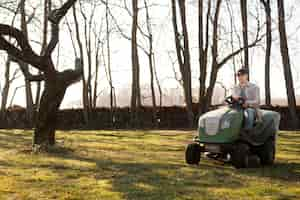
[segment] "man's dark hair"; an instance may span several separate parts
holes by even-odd
[[[249,75],[249,70],[245,68],[242,68],[238,70],[237,74],[238,76],[241,75]]]

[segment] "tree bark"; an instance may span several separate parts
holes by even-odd
[[[90,110],[88,102],[88,91],[87,82],[86,84],[84,69],[82,72],[82,95],[83,113],[86,124],[87,123],[89,122],[89,116]],[[82,67],[84,64],[84,52],[82,42],[80,37],[79,24],[76,13],[76,9],[74,5],[72,11],[73,11],[74,25],[75,23],[76,40],[79,48],[79,52],[82,64],[81,62]]]
[[[248,23],[247,4],[247,0],[240,0],[241,14],[242,21],[243,39],[243,46],[246,47],[248,46]],[[246,48],[244,50],[244,65],[243,67],[249,70],[249,50],[250,49]]]
[[[208,1],[208,6],[206,15],[205,40],[205,45],[204,42],[204,37],[203,14],[204,16],[203,9],[203,0],[199,0],[198,5],[198,14],[199,26],[198,30],[199,44],[199,64],[200,70],[199,85],[199,100],[198,98],[199,104],[199,115],[200,115],[205,112],[206,98],[205,99],[206,93],[206,87],[207,67],[208,48],[209,42],[209,22],[210,24],[209,18],[210,20],[211,1]]]
[[[55,144],[55,130],[57,119],[57,112],[64,96],[66,90],[66,86],[62,84],[62,80],[58,80],[58,76],[52,79],[54,80],[45,81],[45,87],[41,98],[39,110],[37,118],[37,122],[34,134],[33,144],[41,146],[43,148],[47,148],[50,144],[50,146]]]
[[[277,0],[278,12],[278,20],[279,24],[278,28],[280,39],[280,48],[284,73],[285,80],[286,84],[286,90],[288,101],[289,113],[290,111],[292,127],[295,128],[299,127],[299,119],[297,115],[296,108],[297,108],[296,104],[296,100],[294,88],[293,77],[291,69],[291,65],[290,61],[288,45],[286,29],[285,20],[285,14],[284,1],[282,0]]]
[[[91,31],[92,21],[94,14],[95,13],[91,13],[91,14],[88,19],[88,17],[87,17],[84,10],[82,8],[80,3],[80,11],[83,18],[84,24],[84,36],[85,46],[85,50],[87,57],[87,65],[88,67],[86,84],[87,94],[87,102],[89,110],[90,112],[92,109],[92,96],[93,98],[92,91],[92,58],[91,39]]]
[[[48,21],[48,17],[51,10],[52,1],[50,0],[44,0],[44,5],[43,22],[43,34],[41,50],[40,55],[44,55],[47,46],[48,38],[48,25],[49,25]],[[37,110],[39,109],[39,105],[41,96],[41,82],[37,82],[36,84],[37,90],[36,88],[35,102],[35,106]],[[39,75],[43,74],[40,71],[39,70]]]
[[[207,112],[210,105],[211,105],[212,97],[215,85],[217,79],[217,75],[219,70],[218,55],[218,25],[220,12],[222,0],[217,0],[215,13],[213,19],[213,27],[212,46],[212,64],[210,76],[210,79],[208,87],[206,90],[206,92],[203,104],[201,105],[202,107],[201,109],[202,113]]]
[[[27,118],[29,122],[33,122],[34,106],[32,94],[31,82],[29,81],[25,78],[25,85],[26,103],[26,112]],[[20,4],[21,20],[21,29],[27,40],[28,40],[28,34],[27,25],[25,8],[25,4],[26,0],[21,0]],[[26,63],[22,62],[18,62],[20,66],[23,70],[22,71],[26,73],[30,72],[29,71],[29,65]]]
[[[114,123],[114,119],[116,102],[115,89],[113,83],[112,77],[111,62],[111,56],[110,37],[110,33],[109,14],[109,7],[108,0],[106,0],[105,4],[106,8],[105,18],[106,26],[106,41],[107,59],[107,69],[108,79],[110,87],[110,102],[111,116],[111,120],[112,126]]]
[[[4,118],[6,113],[6,109],[8,98],[9,91],[10,87],[10,71],[11,61],[11,57],[8,55],[5,65],[5,77],[4,84],[2,92],[1,107],[1,117]]]
[[[147,54],[148,58],[148,62],[150,73],[150,86],[151,90],[152,106],[152,115],[153,121],[155,126],[157,126],[157,109],[156,96],[154,82],[155,75],[154,68],[153,60],[154,60],[153,40],[153,35],[150,18],[149,9],[148,5],[147,0],[144,0],[144,3],[146,11],[146,19],[147,29],[148,35],[147,35],[149,46],[149,50]]]
[[[45,77],[45,84],[43,93],[41,98],[39,110],[37,118],[37,123],[34,132],[33,144],[40,146],[38,147],[46,150],[48,146],[53,146],[55,143],[55,132],[57,124],[57,112],[60,106],[65,94],[66,90],[70,84],[78,80],[81,75],[80,71],[66,70],[62,72],[51,71],[46,73]]]
[[[181,74],[183,86],[185,100],[189,125],[191,127],[193,126],[194,120],[194,115],[192,107],[192,93],[191,72],[190,57],[189,42],[187,26],[186,19],[186,9],[185,0],[178,0],[177,3],[178,3],[181,22],[182,34],[180,35],[178,30],[177,15],[176,2],[175,0],[171,0],[172,12],[172,19],[174,31],[174,35],[178,62]],[[181,45],[181,39],[180,41],[181,36],[183,37],[183,48]]]
[[[138,0],[132,0],[132,11],[133,9],[132,24],[131,50],[132,56],[132,92],[131,96],[132,122],[134,125],[138,124],[138,118],[139,112],[141,105],[140,84],[139,58],[138,51],[137,39],[138,19]]]
[[[270,0],[261,0],[262,5],[263,4],[265,12],[266,22],[266,45],[265,64],[265,104],[269,106],[271,105],[271,100],[270,81],[270,60],[271,56],[272,40],[272,26],[271,9]]]
[[[97,101],[98,93],[97,95],[98,87],[98,77],[100,64],[99,57],[100,43],[101,42],[97,41],[95,54],[96,54],[95,59],[95,76],[94,80],[93,97],[93,108],[95,109],[97,106]]]

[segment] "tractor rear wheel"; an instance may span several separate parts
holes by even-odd
[[[198,165],[200,161],[201,154],[200,149],[200,145],[196,143],[191,143],[193,144],[189,144],[186,149],[185,156],[187,165],[188,164],[193,165],[193,164]]]
[[[261,148],[258,154],[259,158],[260,157],[262,165],[270,165],[274,164],[276,150],[275,146],[275,142],[274,139],[269,139]]]
[[[240,168],[247,168],[249,164],[250,149],[249,145],[248,145],[244,143],[238,143],[235,148],[233,152],[232,153],[232,162],[233,166],[239,169]]]

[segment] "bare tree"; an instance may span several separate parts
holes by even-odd
[[[3,88],[1,92],[1,117],[4,118],[6,114],[6,109],[8,98],[10,88],[12,81],[16,78],[13,76],[11,80],[11,75],[10,73],[12,60],[13,60],[11,56],[9,55],[7,55],[7,58],[5,64],[4,84]],[[15,22],[18,12],[19,12],[20,4],[19,4],[15,12],[14,11],[14,16],[13,16],[11,25],[13,26]],[[11,42],[11,38],[9,38],[10,43]],[[14,74],[15,76],[15,73]]]
[[[55,145],[55,134],[57,114],[56,114],[63,99],[67,87],[80,79],[82,71],[82,67],[78,66],[75,70],[66,70],[62,72],[56,71],[51,56],[59,40],[59,25],[61,20],[66,14],[70,7],[72,7],[76,0],[69,0],[63,4],[61,8],[52,11],[48,18],[51,23],[51,38],[43,55],[37,55],[33,50],[27,38],[21,30],[5,24],[0,24],[0,49],[6,51],[11,56],[16,59],[29,64],[44,73],[41,75],[35,75],[27,74],[26,78],[31,81],[45,81],[45,85],[41,100],[34,134],[33,143],[34,149],[44,149],[46,150],[49,145]],[[5,36],[13,37],[17,42],[17,46],[14,45],[7,40]],[[80,61],[76,62],[80,64]]]
[[[1,92],[1,116],[3,119],[6,115],[6,109],[10,87],[13,81],[17,79],[18,77],[17,75],[19,70],[15,70],[13,74],[10,73],[11,67],[12,59],[10,55],[8,55],[8,56],[5,63],[5,70],[4,85]]]
[[[192,89],[191,74],[190,55],[189,42],[187,26],[186,19],[186,4],[185,6],[186,1],[184,0],[171,0],[172,12],[172,21],[173,25],[175,42],[176,48],[177,58],[181,74],[185,100],[188,118],[189,124],[189,126],[192,126],[194,121],[194,115],[192,107]],[[180,18],[181,23],[182,33],[179,33],[179,29],[178,26],[179,26],[177,18],[177,3],[179,7],[179,11]],[[183,45],[182,47],[182,43],[181,38],[183,38]]]
[[[138,0],[132,0],[132,14],[133,12],[132,21],[132,29],[131,38],[132,68],[132,88],[131,99],[132,119],[134,124],[138,124],[138,115],[141,105],[140,83],[140,66],[139,62],[138,45],[137,39],[138,21],[138,15],[139,11],[138,4]]]
[[[271,105],[271,100],[270,81],[270,60],[271,56],[272,40],[272,26],[271,9],[270,0],[260,0],[260,1],[263,5],[265,11],[266,21],[266,45],[265,64],[265,101],[266,105]]]
[[[92,108],[92,97],[93,99],[92,90],[92,47],[91,43],[92,37],[91,39],[92,29],[92,24],[95,13],[96,6],[94,1],[92,1],[88,3],[91,4],[93,4],[92,7],[91,11],[89,16],[86,15],[86,11],[83,8],[83,7],[82,3],[78,4],[80,5],[80,12],[83,18],[84,26],[84,32],[85,52],[87,56],[87,65],[88,69],[87,76],[87,83],[88,102],[88,106],[91,110]]]
[[[42,42],[40,55],[43,55],[46,49],[48,40],[48,28],[49,30],[48,16],[51,10],[52,2],[52,0],[44,0],[44,4],[43,19],[42,18],[43,24],[43,31]],[[39,108],[39,104],[41,95],[41,82],[37,82],[36,84],[37,86],[35,98],[35,106],[37,110]],[[39,72],[39,75],[41,75],[41,72]]]
[[[106,33],[106,41],[107,63],[107,75],[110,88],[110,99],[111,117],[113,123],[114,113],[114,112],[116,105],[116,100],[115,89],[113,83],[112,77],[111,62],[111,44],[110,40],[111,36],[111,31],[109,17],[109,7],[108,0],[106,0],[105,3],[105,15]]]
[[[148,0],[144,0],[144,4],[146,12],[146,17],[147,35],[145,34],[148,40],[149,47],[148,51],[144,52],[147,54],[148,58],[149,67],[150,71],[150,83],[152,102],[153,112],[153,116],[154,124],[157,125],[157,105],[156,101],[155,82],[155,76],[157,75],[155,72],[154,59],[155,59],[154,55],[153,44],[153,34],[151,21],[150,17],[149,8],[147,1]],[[158,87],[160,87],[158,80],[157,78]]]
[[[155,59],[153,43],[154,43],[152,27],[150,15],[149,10],[150,6],[148,4],[146,0],[144,0],[145,12],[146,18],[145,22],[146,26],[146,32],[145,30],[144,32],[138,21],[137,28],[137,29],[143,38],[144,37],[148,42],[148,46],[147,48],[137,42],[137,46],[148,58],[149,67],[150,71],[150,84],[151,90],[152,106],[154,102],[156,106],[156,98],[154,82],[155,82],[158,89],[159,95],[159,102],[160,108],[162,105],[162,91],[159,79],[157,73],[155,63]],[[128,40],[132,43],[132,38],[125,33],[124,32],[111,12],[106,1],[102,1],[107,7],[108,12],[118,31],[121,35],[124,38]],[[124,5],[122,8],[128,13],[131,18],[133,17],[132,11],[128,8],[126,1],[124,1]],[[154,111],[157,108],[153,108],[153,113],[157,113]]]
[[[235,50],[221,59],[220,59],[218,54],[219,52],[219,19],[222,1],[223,0],[217,0],[215,10],[214,16],[212,18],[212,25],[213,23],[212,32],[212,47],[211,60],[212,60],[209,84],[207,88],[204,80],[201,87],[206,88],[205,92],[200,93],[200,95],[199,99],[201,100],[200,105],[200,110],[199,108],[200,113],[204,113],[204,112],[208,111],[209,106],[211,105],[212,97],[217,79],[219,70],[231,59],[245,50],[245,48],[251,48],[256,46],[258,42],[262,40],[263,36],[259,36],[260,27],[257,28],[257,31],[255,39],[253,42],[236,50]],[[206,56],[208,55],[203,53],[199,55]],[[207,18],[210,18],[208,13]],[[201,28],[201,23],[200,26]]]
[[[296,108],[297,108],[296,104],[296,100],[294,88],[293,77],[291,69],[291,65],[290,61],[288,45],[286,29],[285,18],[285,14],[284,1],[282,0],[277,0],[278,12],[278,24],[279,22],[278,28],[280,39],[280,47],[282,59],[284,74],[286,85],[286,89],[288,101],[288,105],[292,121],[292,124],[293,128],[297,128],[299,125],[299,119],[297,115]]]
[[[32,119],[33,121],[34,107],[33,99],[32,95],[31,82],[25,78],[25,82],[26,100],[26,105],[27,117],[31,123]],[[26,18],[25,6],[26,0],[21,0],[20,4],[21,20],[21,29],[23,33],[23,34],[26,38],[26,40],[28,40],[28,36],[27,23],[28,25]],[[25,74],[29,73],[29,66],[27,63],[23,62],[20,60],[18,60],[18,65],[19,63],[20,67]]]
[[[207,64],[208,57],[209,37],[209,24],[211,9],[211,1],[208,1],[208,6],[206,14],[206,25],[205,30],[203,24],[204,19],[203,18],[204,14],[204,10],[203,8],[204,2],[203,0],[199,0],[198,5],[198,14],[199,26],[198,30],[199,38],[199,64],[200,70],[199,85],[199,104],[205,104],[206,86],[207,68],[208,62]],[[199,106],[199,112],[200,114],[204,112],[204,110],[201,110],[206,107],[204,106]],[[204,35],[205,37],[205,44],[204,41]],[[204,33],[204,29],[205,31],[205,36]]]
[[[89,120],[89,118],[90,108],[88,102],[89,102],[88,97],[88,88],[87,83],[85,77],[85,73],[83,69],[82,72],[82,88],[83,86],[82,95],[83,113],[86,124]],[[72,11],[73,11],[73,16],[75,27],[76,39],[79,49],[79,53],[82,67],[84,64],[84,48],[81,39],[80,35],[79,24],[78,19],[76,13],[76,8],[74,4]]]
[[[235,50],[234,46],[234,33],[236,33],[238,37],[239,37],[237,33],[235,24],[234,23],[235,20],[232,6],[231,5],[230,0],[226,0],[226,4],[228,12],[230,19],[230,41],[231,51],[233,52]],[[237,79],[236,74],[237,68],[236,63],[236,59],[234,56],[232,59],[232,64],[233,78],[234,84],[237,84]]]
[[[10,80],[10,73],[11,59],[9,55],[8,56],[5,63],[5,70],[4,85],[1,92],[1,118],[4,118],[5,116],[6,107],[8,98],[9,91],[11,83]]]
[[[93,108],[95,109],[97,107],[98,89],[98,79],[100,64],[100,60],[101,60],[99,56],[100,54],[100,47],[104,45],[101,44],[102,40],[101,42],[99,35],[100,35],[100,32],[98,32],[94,31],[94,37],[98,39],[95,40],[95,76],[94,80],[93,97]],[[103,50],[103,47],[102,48]]]
[[[247,0],[240,0],[241,14],[242,21],[243,39],[243,46],[247,48],[244,49],[244,68],[248,69],[249,71],[249,51],[247,47],[248,45],[248,18]]]

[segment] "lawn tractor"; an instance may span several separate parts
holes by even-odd
[[[235,168],[245,168],[264,165],[271,165],[274,163],[276,151],[276,137],[280,121],[280,114],[276,112],[267,110],[261,110],[261,119],[256,121],[254,127],[249,131],[244,130],[244,122],[245,114],[243,106],[245,102],[244,98],[235,99],[230,96],[225,99],[226,105],[216,110],[205,113],[199,119],[197,136],[194,139],[193,143],[189,144],[186,149],[186,163],[198,165],[203,155],[208,157],[232,163]]]

